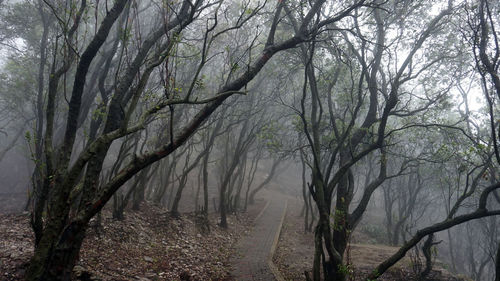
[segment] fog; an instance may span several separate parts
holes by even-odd
[[[195,0],[175,1],[6,1],[0,3],[0,213],[29,218],[34,250],[26,266],[26,280],[70,280],[89,225],[109,213],[114,221],[123,221],[129,211],[155,205],[175,219],[194,212],[209,229],[211,215],[218,221],[210,227],[230,229],[239,216],[261,202],[286,202],[285,231],[301,234],[310,251],[303,280],[388,280],[403,263],[410,280],[499,280],[500,155],[498,146],[499,128],[500,3],[488,0],[474,1],[250,1]],[[390,256],[379,257],[372,269],[352,270],[360,261],[350,259],[351,247],[369,245],[392,248]],[[289,216],[295,211],[301,223],[293,226]]]

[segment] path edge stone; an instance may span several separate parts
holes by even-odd
[[[287,210],[288,198],[285,202],[285,205],[281,220],[277,231],[274,238],[268,258],[267,262],[270,269],[272,273],[277,281],[285,281],[284,277],[282,275],[276,266],[273,262],[273,258],[275,253],[281,232],[283,223],[287,212]]]

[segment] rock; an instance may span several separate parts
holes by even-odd
[[[154,260],[150,257],[146,256],[144,256],[144,260],[147,262],[148,262],[152,263],[153,261]]]
[[[85,268],[81,267],[83,266],[77,265],[75,267],[74,265],[73,272],[75,272],[76,275],[80,275],[77,273],[81,273],[80,274],[85,271]]]
[[[78,265],[73,268],[73,272],[75,273],[76,280],[85,281],[96,281],[101,280],[95,276],[92,276],[92,274],[85,270],[85,268],[81,266]]]

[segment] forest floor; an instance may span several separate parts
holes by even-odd
[[[250,230],[253,220],[265,205],[265,200],[259,200],[244,214],[236,214],[228,217],[229,228],[225,231],[216,225],[218,218],[217,214],[210,214],[210,232],[206,231],[198,216],[193,213],[184,213],[179,219],[171,218],[165,210],[148,204],[142,204],[139,211],[126,211],[124,221],[112,220],[110,211],[104,209],[102,217],[102,228],[89,227],[75,272],[82,278],[90,276],[92,280],[204,280],[232,280],[230,273],[229,257],[233,254],[232,249],[238,239]],[[0,214],[0,280],[22,280],[29,259],[33,252],[33,237],[29,222],[29,215],[25,214]]]
[[[237,242],[253,232],[255,219],[267,202],[261,199],[244,214],[238,213],[228,217],[228,229],[224,230],[217,226],[218,216],[215,212],[209,216],[210,232],[206,231],[199,216],[193,213],[183,213],[179,219],[172,218],[166,210],[144,203],[138,211],[127,210],[123,221],[112,220],[110,210],[104,210],[102,214],[102,228],[90,227],[80,254],[80,260],[74,271],[82,278],[91,276],[89,280],[192,280],[236,280],[231,275],[231,258],[243,251],[237,247]],[[291,196],[284,195],[288,200],[288,206],[278,245],[273,261],[285,279],[294,281],[305,280],[304,271],[311,271],[314,247],[314,234],[303,232],[303,219],[300,215],[302,202]],[[4,214],[0,213],[0,280],[22,280],[30,257],[33,252],[33,237],[29,223],[29,214]],[[381,244],[379,238],[367,233],[355,232],[349,247],[348,256],[352,273],[350,280],[360,280],[379,263],[399,249]],[[406,257],[378,280],[413,280],[415,266],[419,264],[415,258]],[[430,280],[467,280],[454,277],[438,263]],[[264,198],[270,199],[267,191],[263,191]]]
[[[278,268],[285,280],[291,280],[295,281],[306,280],[304,271],[311,272],[314,250],[314,237],[313,233],[304,233],[304,218],[300,216],[302,203],[298,201],[294,202],[290,202],[293,199],[289,199],[289,204],[281,232],[276,253],[273,258],[273,262]],[[346,259],[350,261],[349,269],[351,273],[348,280],[361,280],[381,262],[396,252],[400,248],[377,244],[368,244],[376,241],[376,239],[364,233],[354,232],[351,242],[347,251]],[[382,281],[415,280],[414,276],[418,266],[422,266],[425,261],[421,256],[420,260],[416,259],[414,255],[409,254],[378,279]],[[469,280],[462,277],[456,277],[451,274],[437,261],[434,269],[431,273],[428,280],[453,281]]]

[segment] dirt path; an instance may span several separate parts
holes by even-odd
[[[270,281],[275,279],[268,265],[268,259],[270,258],[271,248],[277,233],[280,227],[282,219],[286,206],[286,197],[274,193],[268,197],[269,203],[262,213],[257,219],[254,227],[249,234],[241,239],[236,246],[235,254],[231,259],[231,264],[233,269],[231,273],[235,280],[240,281],[252,281],[261,280]]]

